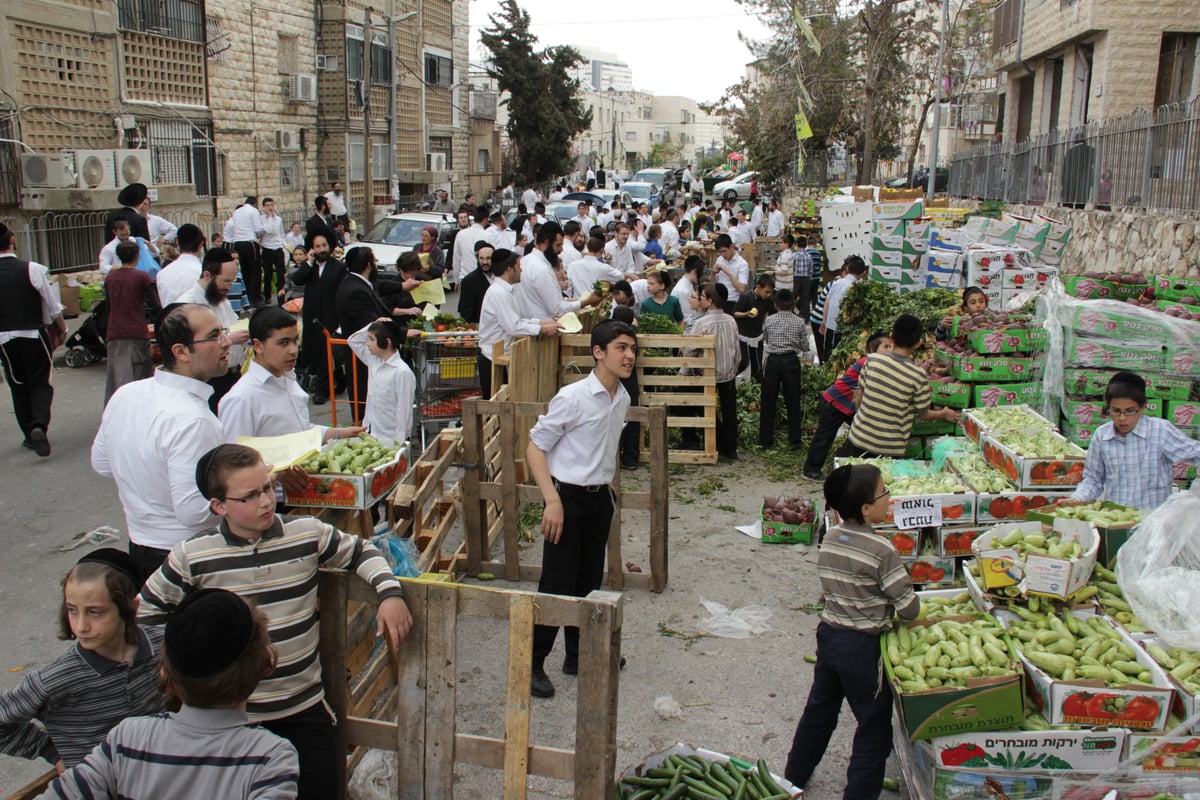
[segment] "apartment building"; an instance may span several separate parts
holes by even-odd
[[[573,145],[578,165],[583,168],[600,164],[620,170],[630,170],[642,165],[653,151],[662,156],[666,164],[676,166],[699,162],[702,151],[722,146],[724,133],[720,119],[703,111],[695,100],[679,96],[660,96],[638,91],[612,91],[596,92],[585,87],[582,91],[585,106],[592,108],[592,126],[577,137]]]

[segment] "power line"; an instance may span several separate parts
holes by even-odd
[[[638,18],[638,22],[678,22],[694,20],[740,18],[748,20],[757,21],[755,17],[745,14],[724,14],[720,15],[697,16],[691,15],[651,18]],[[549,26],[620,24],[625,24],[626,21],[607,18],[602,20],[582,21],[543,22],[529,21],[529,27]],[[472,24],[468,27],[475,29],[490,27],[491,23],[485,24]]]

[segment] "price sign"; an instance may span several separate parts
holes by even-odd
[[[892,502],[892,506],[894,521],[897,527],[904,530],[926,527],[940,527],[942,523],[942,498],[933,496],[895,497]]]

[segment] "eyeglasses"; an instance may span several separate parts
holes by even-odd
[[[223,340],[230,341],[230,330],[227,328],[222,328],[219,333],[212,336],[200,339],[193,339],[187,344],[195,345],[197,344],[219,342]]]
[[[883,492],[872,499],[871,504],[886,496],[890,495],[890,489],[885,488]]]
[[[270,496],[273,500],[274,496],[274,485],[269,483],[260,489],[242,497],[230,497],[218,498],[225,502],[252,503],[257,501],[265,495]]]
[[[1117,417],[1131,417],[1135,416],[1143,411],[1145,407],[1139,406],[1133,409],[1125,410],[1106,408],[1105,412],[1108,416]]]

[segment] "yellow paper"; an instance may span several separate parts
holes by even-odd
[[[248,331],[249,327],[249,317],[242,319],[240,319],[229,327],[230,333],[241,331]]]
[[[445,297],[441,278],[432,280],[424,281],[417,287],[411,293],[413,301],[418,304],[422,302],[427,302],[439,306],[445,302]]]
[[[438,315],[438,310],[436,306],[430,304],[425,306],[421,314],[425,319],[432,320]]]
[[[318,455],[322,442],[322,431],[318,428],[311,428],[297,433],[278,436],[264,437],[238,436],[237,442],[257,450],[265,463],[277,471],[288,468]]]
[[[423,269],[428,269],[432,264],[432,259],[430,254],[426,253],[419,253],[419,260],[421,264]]]
[[[561,316],[557,321],[559,330],[565,333],[579,333],[582,329],[582,323],[574,312],[569,312]]]

